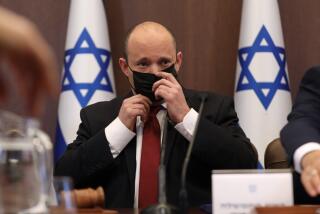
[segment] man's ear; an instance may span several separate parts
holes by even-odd
[[[121,57],[122,58],[119,58],[118,62],[121,69],[124,74],[128,77],[129,77],[129,73],[130,73],[128,64],[125,58]]]
[[[183,55],[181,51],[180,50],[177,54],[176,63],[175,68],[178,73],[182,64],[183,56]]]

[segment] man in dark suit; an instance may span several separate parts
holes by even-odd
[[[167,168],[167,195],[169,203],[178,204],[178,196],[182,164],[189,144],[194,134],[195,124],[197,120],[201,93],[195,91],[182,88],[176,77],[182,63],[182,52],[176,52],[176,44],[173,35],[162,25],[152,22],[144,22],[134,27],[129,33],[126,40],[125,48],[126,58],[119,58],[119,64],[123,73],[127,76],[132,88],[132,93],[126,96],[117,98],[108,102],[96,103],[81,110],[81,122],[76,140],[68,146],[67,150],[57,164],[55,170],[55,175],[64,175],[71,176],[74,180],[76,188],[103,186],[106,194],[106,207],[144,207],[157,201],[157,167],[159,163],[160,149],[160,141],[157,145],[158,150],[148,150],[155,140],[145,140],[150,135],[148,122],[152,115],[156,115],[157,128],[162,130],[166,115],[169,119],[167,134],[167,144],[165,160]],[[207,99],[201,119],[187,174],[187,188],[190,205],[195,206],[211,201],[211,169],[238,169],[255,168],[257,164],[257,155],[254,148],[239,126],[232,99],[207,92]],[[162,106],[158,113],[152,113],[158,106]]]
[[[296,98],[292,111],[288,117],[288,123],[281,132],[281,140],[289,156],[289,160],[293,165],[296,172],[302,174],[294,174],[295,184],[295,203],[320,203],[320,197],[315,197],[320,194],[320,128],[320,67],[314,67],[307,71],[301,82],[299,91]]]

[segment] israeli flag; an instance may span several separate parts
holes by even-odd
[[[273,140],[279,137],[279,133],[282,128],[287,122],[287,116],[291,109],[292,104],[289,83],[284,45],[278,4],[277,0],[243,0],[242,14],[239,45],[235,86],[235,107],[238,114],[241,126],[258,150],[259,160],[260,164],[263,164],[265,150],[268,144]]]
[[[72,142],[76,137],[76,132],[80,122],[80,118],[79,114],[81,109],[86,106],[101,101],[110,100],[116,96],[110,47],[109,37],[106,16],[102,0],[72,0],[70,7],[67,35],[64,59],[64,65],[61,82],[62,84],[58,110],[58,120],[56,133],[55,154],[55,161],[61,156],[66,148],[66,145]]]

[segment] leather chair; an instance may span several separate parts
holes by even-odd
[[[269,143],[266,149],[264,157],[265,168],[268,169],[275,169],[290,168],[287,158],[287,156],[286,152],[283,147],[279,138],[276,139]]]

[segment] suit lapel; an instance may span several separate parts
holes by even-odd
[[[168,122],[167,127],[167,142],[165,154],[165,159],[164,164],[166,165],[168,161],[170,156],[171,156],[171,152],[177,136],[177,132],[174,127],[170,122]]]
[[[135,181],[136,163],[136,137],[130,141],[125,150],[124,149],[127,165],[126,163],[129,177],[129,183],[130,195],[134,196],[135,185]]]

